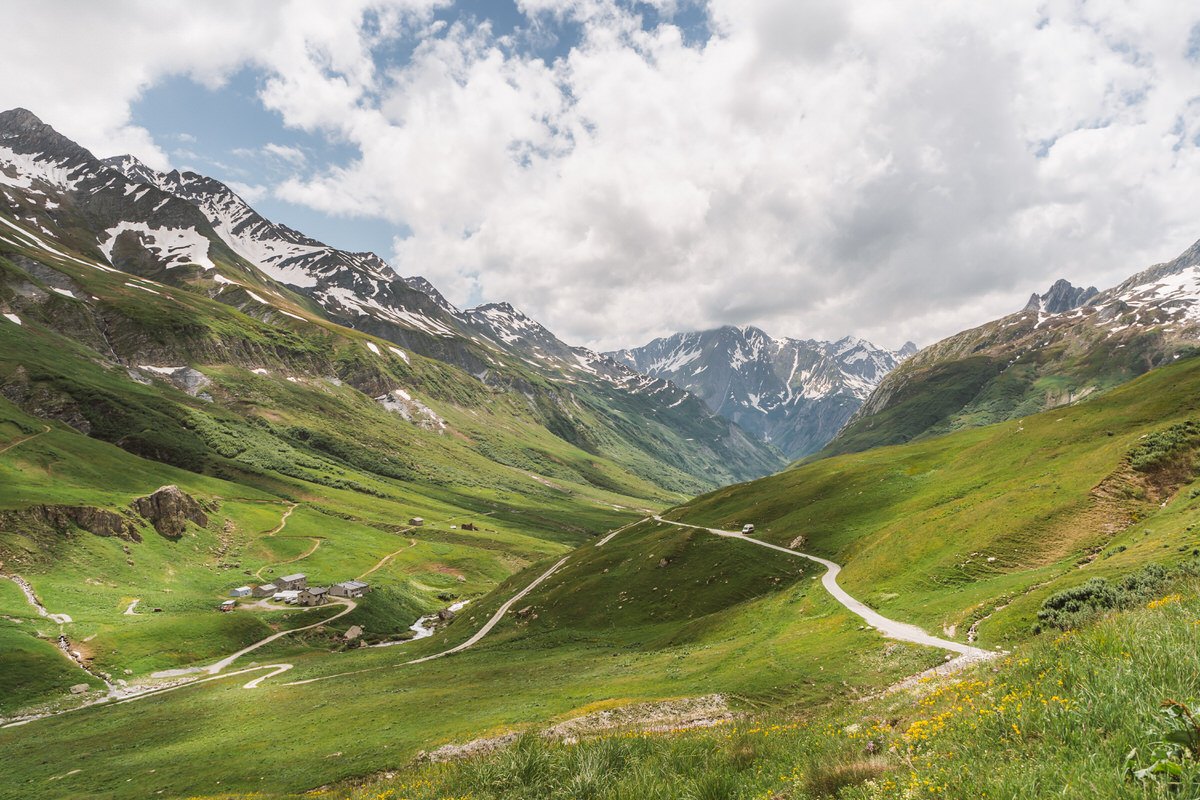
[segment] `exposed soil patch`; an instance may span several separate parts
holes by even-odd
[[[721,695],[715,694],[701,697],[630,705],[594,712],[560,722],[539,732],[544,738],[556,741],[573,742],[588,736],[595,736],[619,730],[628,730],[661,732],[717,726],[732,721],[737,715],[729,709],[726,699]],[[477,739],[465,743],[444,745],[432,751],[419,754],[417,760],[438,763],[483,755],[512,745],[522,734],[511,732],[497,736]]]

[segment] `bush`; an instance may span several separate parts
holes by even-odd
[[[1128,609],[1156,595],[1172,576],[1171,571],[1159,564],[1151,564],[1115,583],[1103,578],[1092,578],[1083,584],[1058,592],[1045,600],[1037,614],[1039,622],[1035,626],[1035,633],[1047,627],[1062,630],[1077,629],[1106,611]]]
[[[1200,423],[1193,420],[1188,420],[1161,431],[1150,434],[1136,445],[1130,452],[1130,464],[1136,471],[1149,472],[1167,465],[1190,453],[1200,446]]]

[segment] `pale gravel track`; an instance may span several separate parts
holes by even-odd
[[[847,593],[836,581],[842,567],[833,561],[750,537],[741,533],[668,520],[655,515],[654,520],[676,526],[704,531],[719,536],[743,541],[790,555],[807,559],[827,567],[822,579],[823,587],[843,606],[861,618],[886,637],[950,651],[960,654],[953,662],[961,664],[993,658],[997,653],[931,635],[917,626],[890,619],[870,608]]]

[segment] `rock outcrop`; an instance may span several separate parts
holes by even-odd
[[[151,523],[157,532],[168,539],[179,539],[186,530],[186,523],[190,521],[203,527],[207,525],[209,519],[197,501],[174,485],[168,485],[160,488],[150,495],[136,499],[131,505],[135,511]]]
[[[131,520],[115,512],[90,506],[37,505],[29,507],[0,512],[0,528],[33,532],[40,530],[49,533],[66,534],[73,525],[97,536],[114,537],[136,542],[142,541],[136,526]]]
[[[1058,279],[1045,294],[1039,295],[1034,293],[1025,307],[1025,311],[1039,311],[1049,314],[1058,314],[1081,307],[1100,293],[1094,286],[1084,288],[1075,286],[1065,279]]]

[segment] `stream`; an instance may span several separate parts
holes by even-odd
[[[414,637],[368,645],[372,647],[388,647],[403,644],[432,636],[436,629],[436,624],[439,620],[439,611],[419,618],[409,629],[415,632]],[[458,614],[471,600],[463,600],[450,605],[447,610]]]

